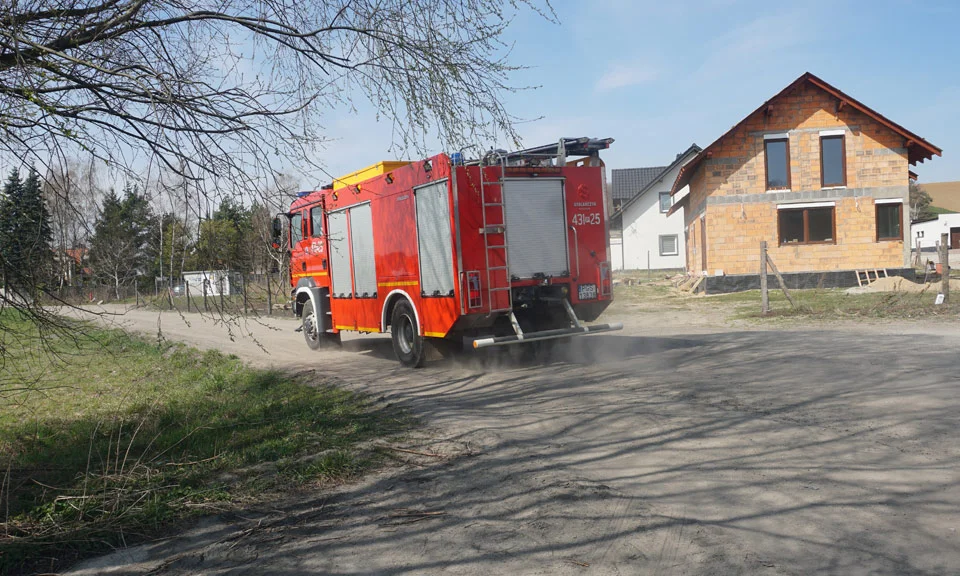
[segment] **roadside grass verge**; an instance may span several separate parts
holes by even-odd
[[[894,319],[913,318],[956,318],[960,311],[960,305],[956,301],[960,296],[953,296],[953,302],[945,305],[935,305],[937,290],[933,289],[923,293],[899,292],[883,292],[859,294],[848,294],[842,289],[789,290],[797,306],[792,308],[781,290],[771,288],[769,292],[770,312],[767,316],[760,313],[761,295],[759,290],[754,290],[706,297],[701,301],[705,306],[712,303],[731,306],[733,318],[741,319],[792,318],[826,320],[848,318],[890,318]]]
[[[370,447],[373,440],[396,436],[413,427],[413,420],[396,409],[379,407],[365,397],[333,386],[309,373],[294,375],[245,367],[239,359],[213,351],[202,352],[176,344],[150,342],[116,331],[78,324],[77,338],[42,337],[36,327],[4,311],[10,330],[1,335],[8,349],[0,377],[0,574],[59,571],[77,559],[165,533],[186,517],[265,500],[298,486],[335,483],[357,475],[380,463],[379,453]]]
[[[686,309],[696,297],[681,292],[670,283],[662,279],[650,281],[639,280],[633,285],[618,284],[614,286],[614,307],[625,306],[643,306],[649,304],[656,304],[658,310],[664,307],[675,309]]]

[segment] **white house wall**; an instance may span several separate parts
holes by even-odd
[[[614,270],[624,270],[622,258],[623,254],[621,238],[619,237],[611,237],[610,240],[609,251],[611,263]]]
[[[623,215],[622,252],[623,265],[625,269],[647,269],[649,264],[649,269],[681,269],[686,267],[685,257],[684,220],[682,212],[675,214],[668,218],[666,214],[659,211],[659,192],[669,192],[681,167],[679,166],[669,172],[642,195],[629,205]],[[677,255],[660,255],[660,236],[677,236]],[[681,198],[689,191],[685,188],[676,195],[674,199]]]
[[[940,214],[937,220],[915,223],[910,228],[912,236],[911,248],[915,250],[919,247],[924,251],[934,251],[939,244],[942,232],[948,234],[948,243],[951,228],[960,228],[960,214]]]

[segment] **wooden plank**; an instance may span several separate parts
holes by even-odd
[[[699,276],[690,288],[690,293],[694,293],[697,291],[696,290],[703,281],[705,277],[703,276]]]
[[[768,257],[767,262],[774,273],[776,277],[785,296],[790,303],[793,308],[796,308],[796,305],[786,286],[785,282],[775,264],[773,260]]]

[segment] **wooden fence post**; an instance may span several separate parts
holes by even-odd
[[[761,313],[765,314],[769,313],[768,276],[767,265],[767,241],[761,241],[760,252],[760,278],[761,300]]]
[[[791,306],[791,307],[796,308],[796,304],[791,296],[789,291],[783,278],[775,264],[773,260],[768,257],[767,262],[777,279],[784,294]]]
[[[247,283],[247,277],[245,273],[241,275],[241,284],[243,300],[243,310],[244,315],[248,315],[248,305],[246,285]]]
[[[187,303],[187,312],[189,313],[191,310],[191,302],[190,289],[190,285],[189,281],[185,281],[185,291]]]
[[[271,279],[271,275],[269,270],[266,275],[267,301],[267,314],[268,316],[272,315],[272,296]]]
[[[942,277],[942,288],[941,290],[944,296],[944,303],[948,303],[949,299],[950,281],[949,252],[949,241],[947,233],[941,233],[941,239],[940,254]]]

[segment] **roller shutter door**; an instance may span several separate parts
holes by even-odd
[[[353,261],[354,267],[354,291],[356,297],[365,298],[371,298],[376,296],[377,289],[376,268],[374,252],[372,216],[370,203],[352,207],[349,211]]]
[[[344,298],[349,297],[352,293],[347,215],[345,210],[328,214],[328,230],[330,261],[330,271],[332,283],[332,297]]]
[[[450,207],[448,191],[448,181],[445,180],[415,189],[419,251],[420,258],[421,292],[423,296],[452,296],[454,288],[452,242],[452,236],[450,228]]]
[[[509,179],[505,181],[503,195],[506,212],[506,228],[510,275],[518,278],[532,278],[539,275],[550,276],[560,276],[569,274],[563,179],[526,178],[522,179]]]

